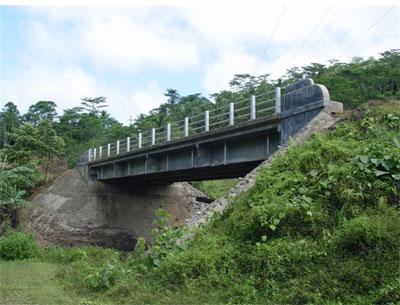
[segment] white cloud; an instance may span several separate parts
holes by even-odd
[[[19,47],[20,59],[4,74],[1,82],[2,92],[1,101],[14,100],[23,111],[36,100],[55,100],[61,109],[79,104],[81,97],[107,95],[112,115],[125,123],[130,114],[136,115],[156,107],[164,100],[163,89],[169,87],[167,77],[182,77],[191,74],[191,79],[200,79],[199,83],[187,83],[188,87],[209,93],[227,88],[229,80],[237,73],[254,73],[259,62],[258,74],[271,73],[273,79],[281,75],[290,67],[296,65],[301,66],[313,62],[324,62],[329,59],[336,58],[370,26],[389,7],[338,6],[331,9],[304,47],[300,48],[327,9],[327,5],[313,6],[287,6],[285,12],[266,53],[260,62],[261,55],[271,35],[283,7],[256,3],[237,2],[221,4],[169,6],[139,6],[118,8],[102,7],[83,8],[79,7],[25,8],[25,19],[15,21],[23,30],[21,38],[23,42]],[[399,37],[399,9],[395,8],[339,59],[345,61],[356,55],[369,56],[388,49],[398,47]],[[131,85],[124,80],[133,80]]]
[[[35,9],[31,11],[34,21],[27,21],[30,46],[35,55],[49,60],[49,56],[59,61],[76,61],[93,65],[97,69],[105,72],[134,73],[151,68],[164,69],[171,71],[183,71],[197,67],[199,60],[198,48],[190,35],[183,29],[173,25],[170,18],[159,18],[150,14],[146,9],[140,14],[133,10],[124,11],[120,10],[114,10],[94,9],[93,13],[85,14],[77,9],[77,15],[72,15],[70,8],[63,13],[53,8],[45,10],[46,14],[41,10]]]
[[[146,113],[157,106],[164,101],[163,90],[154,80],[145,86],[132,88],[128,92],[114,84],[101,83],[78,66],[69,66],[62,70],[35,64],[26,69],[23,74],[15,75],[4,83],[2,85],[4,89],[3,94],[18,105],[21,111],[25,112],[30,105],[40,100],[51,100],[57,103],[59,114],[64,109],[73,107],[79,105],[82,97],[87,97],[106,96],[109,107],[108,109],[117,119],[126,124],[130,115],[135,117],[141,113]]]
[[[285,12],[264,57],[260,57],[270,38],[279,16],[282,11],[282,6],[269,10],[262,7],[254,8],[242,7],[242,10],[217,11],[207,17],[207,26],[202,29],[204,36],[209,37],[216,49],[217,57],[206,65],[203,81],[206,90],[215,91],[228,88],[228,82],[234,74],[241,73],[255,74],[255,63],[262,59],[256,74],[270,73],[272,78],[277,78],[285,73],[288,68],[295,66],[303,66],[313,62],[327,63],[327,60],[335,58],[344,61],[348,61],[354,56],[375,56],[382,51],[398,47],[400,39],[399,32],[399,11],[395,8],[373,27],[357,42],[359,36],[364,33],[389,7],[331,7],[317,28],[318,23],[327,10],[327,6],[301,7],[286,7]],[[191,12],[198,17],[191,18],[199,28],[206,12],[201,11]],[[342,54],[345,49],[355,41],[357,41],[348,51]],[[221,24],[217,31],[212,30],[219,23]]]
[[[203,81],[203,85],[208,92],[213,93],[218,91],[226,87],[229,82],[233,77],[234,74],[245,73],[253,73],[258,65],[259,61],[257,57],[244,53],[237,53],[233,54],[227,54],[216,60],[212,63],[206,66]],[[266,70],[267,66],[262,62],[259,67],[260,71]]]
[[[145,87],[136,89],[130,94],[129,98],[132,103],[130,109],[132,115],[137,116],[142,113],[146,113],[152,109],[158,107],[161,103],[165,101],[164,91],[155,81],[148,83]]]

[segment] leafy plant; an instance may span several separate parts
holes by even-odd
[[[146,252],[144,252],[145,247],[143,239],[139,239],[135,249],[135,257],[144,257],[150,267],[158,267],[163,259],[168,255],[185,250],[186,243],[181,240],[187,230],[182,225],[172,229],[169,225],[170,214],[163,209],[158,209],[156,212],[157,219],[153,222],[153,226],[151,233],[153,240],[150,246]]]
[[[31,235],[16,231],[8,231],[4,236],[0,237],[0,258],[6,260],[11,260],[32,258],[36,255],[38,251],[38,247],[36,242],[33,236]]]

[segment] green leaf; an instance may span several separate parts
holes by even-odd
[[[392,168],[394,164],[393,160],[389,159],[385,159],[387,160],[382,161],[382,165],[386,170],[390,171]]]
[[[280,219],[284,218],[285,217],[285,213],[284,212],[280,212],[278,216]]]
[[[276,226],[272,224],[270,224],[269,227],[272,231],[275,231],[276,230]]]
[[[267,236],[265,235],[264,234],[261,238],[261,239],[264,243],[267,239]]]
[[[274,219],[273,222],[273,223],[276,227],[279,223],[281,221],[278,219]]]
[[[377,169],[376,174],[377,177],[382,176],[390,173],[386,171],[382,171],[378,170]]]
[[[307,193],[308,189],[305,187],[301,187],[298,189],[299,193],[303,194]]]
[[[381,164],[381,160],[379,159],[373,158],[372,157],[370,161],[376,166],[379,166]]]
[[[327,188],[330,182],[327,180],[321,180],[323,181],[319,181],[319,184],[323,186],[325,188]]]
[[[394,178],[394,179],[399,181],[400,179],[400,173],[399,174],[395,174],[391,176]]]
[[[307,211],[306,214],[311,217],[313,215],[311,211]]]
[[[396,147],[400,148],[400,141],[397,137],[393,137],[393,142]]]
[[[311,176],[316,177],[317,177],[320,172],[318,169],[312,169],[310,172]]]
[[[368,163],[369,159],[367,155],[362,155],[360,156],[359,157],[360,161],[365,164]]]
[[[312,198],[305,196],[303,196],[303,200],[310,204],[312,202]]]

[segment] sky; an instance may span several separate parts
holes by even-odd
[[[0,6],[0,107],[8,101],[14,102],[23,114],[31,104],[41,100],[53,100],[58,106],[58,112],[79,105],[83,97],[106,96],[109,104],[108,112],[126,125],[130,116],[135,117],[152,109],[167,100],[164,94],[167,88],[175,88],[181,95],[200,93],[206,96],[227,88],[234,74],[247,73],[254,75],[269,74],[273,80],[284,74],[287,69],[294,66],[303,66],[314,62],[325,63],[332,58],[345,62],[356,56],[379,56],[380,52],[400,47],[400,36],[399,6],[392,7],[388,4],[370,6],[341,4],[337,6],[321,5],[298,6],[292,5],[271,6],[238,1],[231,4],[190,4],[111,6]]]

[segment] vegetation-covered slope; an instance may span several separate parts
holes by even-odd
[[[292,147],[273,161],[271,165],[260,172],[254,187],[237,198],[223,215],[217,216],[205,227],[198,230],[193,240],[177,244],[173,240],[182,234],[182,229],[170,229],[163,226],[162,217],[155,227],[155,243],[144,253],[141,241],[134,253],[121,255],[117,252],[98,249],[39,250],[36,260],[64,261],[58,279],[72,295],[79,295],[98,304],[321,304],[398,304],[400,300],[400,142],[400,102],[366,104],[351,118],[341,123],[331,132],[314,136],[302,145]],[[2,247],[3,239],[0,243],[0,256]]]
[[[254,187],[235,202],[227,212],[198,233],[186,250],[167,255],[160,265],[151,272],[151,276],[144,276],[145,280],[157,281],[166,289],[176,289],[188,296],[193,296],[201,303],[275,304],[397,304],[400,300],[400,211],[400,103],[364,107],[362,118],[340,124],[334,132],[322,135],[316,135],[304,144],[294,147],[274,160],[271,166],[261,172]]]

